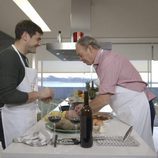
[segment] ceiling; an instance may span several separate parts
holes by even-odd
[[[57,35],[59,30],[63,31],[62,32],[62,36],[64,40],[70,42],[69,44],[70,46],[71,42],[72,35],[76,28],[76,31],[81,28],[81,31],[89,33],[90,29],[90,7],[92,1],[90,0],[84,1],[86,0],[72,0],[74,1],[68,0],[29,0],[29,1],[39,14],[44,20],[51,30],[51,32],[45,32],[42,38],[42,45],[46,48],[45,50],[47,53],[47,46],[45,47],[46,43],[58,42],[57,39]],[[0,30],[5,33],[14,38],[14,30],[15,26],[20,20],[24,19],[28,19],[28,18],[15,4],[12,0],[0,0],[0,7],[1,5],[0,14],[0,19],[1,21]],[[66,50],[65,48],[64,52],[62,49],[61,55],[58,55],[58,58],[62,60],[79,60],[79,58],[74,51],[75,47],[75,45],[74,44],[67,49],[67,44],[66,42],[65,45]],[[55,51],[48,49],[50,54],[50,52],[55,55],[54,57],[55,59],[57,55],[59,51],[59,49]],[[74,12],[75,14],[77,9],[79,13],[80,14],[77,13],[74,17]],[[5,46],[9,45],[10,43],[11,42],[7,42]],[[77,18],[81,20],[76,21]],[[52,46],[48,46],[50,48],[52,48]],[[72,22],[72,18],[74,22],[76,23]]]
[[[39,14],[44,20],[50,28],[52,31],[44,34],[43,38],[55,38],[57,35],[58,30],[64,30],[66,31],[62,32],[64,36],[68,38],[69,35],[67,33],[70,29],[70,14],[71,0],[29,0],[29,1]],[[0,0],[0,22],[1,20],[0,30],[14,37],[14,30],[16,23],[23,19],[28,19],[28,18],[15,4],[12,0]],[[63,15],[62,15],[64,12],[64,18],[67,18],[63,21],[61,21]]]
[[[114,37],[146,37],[158,37],[158,1],[156,0],[91,0],[91,11],[92,9],[91,16],[91,34],[97,38]],[[60,29],[62,32],[63,40],[70,40],[72,32],[71,31],[71,24],[70,20],[71,8],[71,0],[29,0],[29,1],[39,14],[45,21],[52,31],[48,33],[44,33],[43,39],[52,40],[56,40],[57,34]],[[29,19],[15,4],[12,0],[0,0],[0,30],[14,37],[14,28],[17,22],[23,19]]]
[[[62,31],[62,36],[66,39],[70,39],[70,16],[71,0],[29,0],[29,1],[39,14],[44,20],[51,30],[51,32],[45,32],[42,38],[42,44],[45,45],[45,43],[49,42],[56,41],[57,34],[59,30],[63,30],[65,31]],[[0,0],[0,31],[4,32],[5,33],[14,38],[14,30],[15,26],[20,20],[25,19],[29,19],[15,4],[12,0]],[[49,57],[47,58],[50,58],[49,54],[51,53],[47,51],[48,50],[41,48],[42,52],[44,50]],[[8,36],[3,36],[0,33],[0,36],[2,36],[0,39],[3,41],[2,37],[3,38],[7,38],[8,40]],[[6,45],[7,46],[7,42],[4,42],[1,44],[6,44],[2,47],[3,49]],[[64,20],[62,20],[63,18],[63,12],[64,14]],[[8,45],[11,44],[9,40]],[[57,59],[54,55],[53,58]],[[5,39],[4,40],[5,41],[7,40]],[[44,47],[46,46],[41,46]]]
[[[120,39],[131,39],[135,38],[139,39],[144,38],[148,39],[151,38],[158,38],[158,0],[91,0],[91,7],[92,11],[91,16],[91,35],[103,41],[109,42]],[[71,13],[71,0],[29,0],[29,1],[39,14],[44,20],[52,31],[48,33],[48,32],[44,33],[42,40],[43,45],[42,47],[42,51],[45,51],[48,56],[47,58],[51,57],[50,52],[47,51],[45,45],[46,43],[57,42],[57,35],[59,30],[61,30],[63,39],[64,42],[71,41],[72,34],[70,17]],[[0,31],[5,33],[14,38],[14,30],[16,23],[23,19],[29,19],[15,4],[12,0],[0,0]],[[53,58],[57,59],[54,55]]]

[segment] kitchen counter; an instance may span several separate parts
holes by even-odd
[[[41,147],[33,147],[20,143],[12,143],[8,148],[4,150],[2,154],[2,158],[55,158],[106,158],[124,158],[122,157],[129,158],[155,158],[157,157],[155,152],[139,137],[135,131],[132,131],[131,136],[132,136],[139,142],[139,146],[128,147],[126,146],[99,146],[95,142],[91,148],[83,148],[79,146],[81,145],[60,145],[59,143],[55,149],[52,145],[49,145]],[[112,120],[105,121],[104,125],[101,131],[101,135],[110,136],[123,136],[129,127],[125,124],[116,119],[112,119]],[[32,131],[42,128],[45,128],[45,122],[41,119],[34,127],[29,130]],[[59,133],[58,137],[62,136],[63,137],[71,137],[74,135],[72,134],[67,134]]]

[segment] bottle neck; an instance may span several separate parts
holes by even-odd
[[[89,105],[89,98],[88,91],[84,91],[84,105]]]
[[[60,44],[62,42],[61,31],[58,31],[58,35],[57,39]]]
[[[92,80],[91,84],[91,88],[94,89],[94,82]]]

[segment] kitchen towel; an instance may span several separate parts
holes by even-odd
[[[50,132],[50,131],[42,129],[39,130],[41,131],[37,131],[30,133],[27,135],[22,136],[14,139],[13,142],[19,143],[23,143],[31,146],[37,146],[41,147],[39,146],[44,146],[50,143],[53,137],[53,133]]]

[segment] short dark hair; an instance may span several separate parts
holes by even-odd
[[[36,24],[30,20],[23,20],[18,23],[17,24],[15,28],[15,40],[17,40],[21,39],[22,34],[25,32],[27,32],[30,36],[31,38],[35,33],[36,35],[36,31],[37,32],[41,34],[43,34],[43,32],[41,28]]]
[[[94,48],[96,49],[100,49],[102,47],[98,44],[97,40],[92,37],[88,36],[84,36],[78,40],[77,43],[78,44],[82,45],[83,46],[86,48],[90,45]]]

